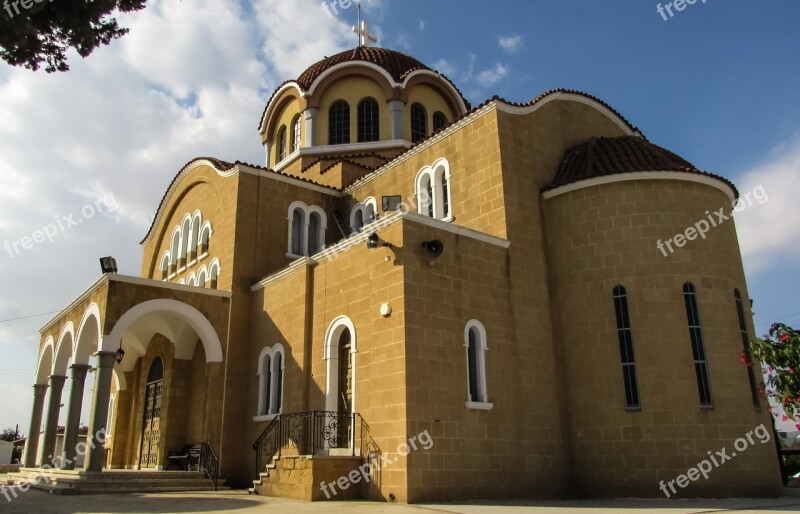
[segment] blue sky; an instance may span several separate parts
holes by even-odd
[[[320,58],[355,45],[353,7],[329,18],[317,0],[255,0],[246,4],[222,0],[151,0],[146,11],[119,17],[132,33],[82,60],[71,53],[71,72],[54,76],[0,65],[0,243],[15,240],[113,194],[113,206],[16,256],[0,251],[0,321],[62,309],[98,277],[97,256],[116,255],[123,273],[138,274],[141,256],[138,245],[167,186],[184,163],[200,154],[261,164],[263,156],[256,127],[265,103],[274,88]],[[701,0],[665,21],[653,1],[613,0],[590,2],[574,0],[488,2],[365,0],[364,14],[385,47],[405,51],[449,76],[475,105],[496,94],[513,101],[525,101],[548,89],[562,87],[583,90],[611,104],[655,143],[676,152],[700,168],[731,178],[743,193],[761,185],[770,197],[736,216],[759,335],[775,320],[800,325],[798,264],[800,260],[800,222],[795,195],[800,185],[800,69],[798,65],[800,5],[795,1]],[[0,429],[18,423],[27,430],[39,330],[48,316],[0,322]]]

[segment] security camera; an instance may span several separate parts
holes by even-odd
[[[439,257],[443,253],[444,247],[442,242],[438,240],[433,240],[429,241],[426,241],[422,243],[424,249],[427,256],[431,259],[435,259]]]

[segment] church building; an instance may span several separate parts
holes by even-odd
[[[737,359],[755,332],[734,221],[727,221],[668,253],[658,248],[719,209],[729,212],[739,193],[730,180],[702,170],[651,141],[616,110],[588,93],[553,89],[521,104],[494,97],[474,108],[451,80],[406,53],[370,46],[367,37],[360,46],[320,60],[273,92],[257,124],[267,159],[260,165],[201,157],[186,164],[167,187],[152,225],[144,237],[140,276],[124,276],[109,269],[42,328],[31,423],[24,462],[27,469],[49,464],[54,453],[61,404],[67,412],[61,468],[73,468],[85,380],[94,380],[86,471],[166,470],[186,448],[199,445],[225,483],[261,494],[312,500],[367,499],[404,502],[553,497],[664,497],[660,487],[761,425],[772,427],[767,403],[756,394],[757,376]],[[677,488],[675,498],[780,495],[781,481],[774,444],[754,444],[701,479]]]

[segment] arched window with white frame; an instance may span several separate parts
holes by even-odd
[[[178,266],[181,268],[185,267],[187,262],[187,251],[189,244],[189,240],[191,228],[191,219],[188,214],[184,218],[181,224],[181,229],[180,250]]]
[[[418,174],[416,180],[416,193],[418,209],[418,213],[433,218],[445,221],[453,221],[451,189],[451,178],[449,164],[446,159],[439,159],[431,166],[424,167]]]
[[[305,254],[305,240],[306,210],[305,205],[301,202],[297,202],[290,205],[289,220],[289,255],[298,257]]]
[[[202,214],[198,211],[196,211],[192,219],[191,228],[188,245],[188,257],[189,261],[193,261],[197,258],[199,239],[200,232],[202,225]]]
[[[210,221],[205,221],[200,232],[199,243],[199,248],[200,256],[204,256],[208,254],[209,250],[210,243],[210,239],[213,233],[212,227]]]
[[[163,256],[160,267],[161,275],[161,279],[164,280],[168,279],[170,264],[170,252],[166,251]]]
[[[170,252],[171,256],[171,266],[170,273],[175,273],[176,269],[177,270],[180,253],[181,239],[181,234],[180,227],[176,227],[173,233],[172,239],[171,250]]]
[[[194,286],[196,286],[196,276],[194,272],[190,273],[190,274],[187,279],[187,285]]]
[[[208,273],[205,264],[204,267],[203,265],[198,273],[197,284],[200,287],[205,287],[206,285]]]
[[[291,152],[293,153],[299,150],[301,146],[301,137],[302,123],[301,116],[298,114],[294,119],[292,126],[292,139]]]
[[[486,373],[486,353],[488,349],[486,331],[483,325],[480,321],[473,319],[466,323],[464,331],[464,344],[466,351],[467,375],[467,397],[466,406],[471,409],[488,410],[494,406],[488,400]]]
[[[318,206],[309,206],[300,201],[295,201],[290,205],[288,213],[288,250],[287,257],[296,258],[308,255],[313,255],[321,250],[325,243],[325,234],[327,227],[327,217],[324,211]]]
[[[265,347],[261,352],[258,363],[259,387],[259,396],[256,420],[269,420],[282,413],[283,402],[285,359],[285,349],[280,343],[270,347]]]
[[[285,125],[280,127],[278,135],[277,161],[276,164],[284,160],[287,156],[287,129]]]
[[[365,206],[361,204],[356,204],[351,211],[350,220],[350,225],[352,232],[357,233],[361,232],[365,223]]]
[[[209,287],[212,289],[216,289],[217,287],[220,270],[219,260],[215,258],[209,266],[208,277]]]
[[[365,215],[364,219],[366,224],[372,223],[378,219],[378,215],[377,202],[374,197],[369,197],[364,201],[365,211]]]

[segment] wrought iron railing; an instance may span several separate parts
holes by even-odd
[[[270,423],[254,444],[253,448],[256,453],[256,479],[274,457],[280,456],[283,451],[294,450],[300,455],[313,455],[321,451],[336,449],[352,449],[352,455],[356,456],[356,421],[361,418],[357,413],[325,411],[304,412],[278,415]]]
[[[203,442],[200,449],[199,464],[200,471],[204,471],[213,484],[214,491],[217,491],[217,487],[219,472],[219,460],[212,446],[207,442]]]
[[[361,416],[360,445],[360,455],[365,463],[369,464],[371,482],[380,488],[381,484],[382,452],[380,448],[371,436],[369,426]]]

